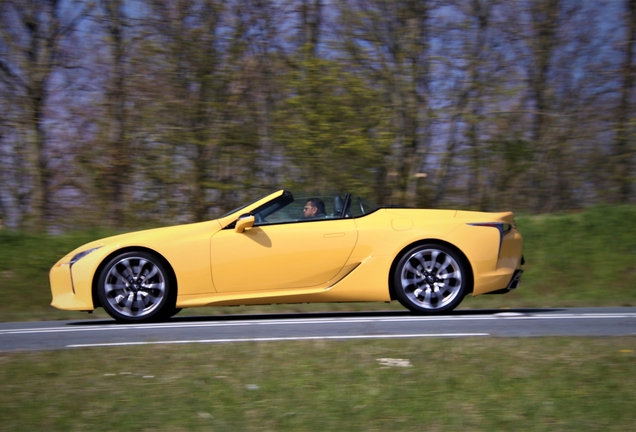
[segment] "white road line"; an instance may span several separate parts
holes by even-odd
[[[254,342],[296,341],[317,340],[344,340],[367,339],[409,338],[440,337],[477,337],[490,336],[490,333],[443,333],[441,334],[414,334],[392,335],[382,335],[320,336],[294,337],[249,338],[229,339],[186,340],[164,341],[132,342],[110,343],[86,344],[80,344],[66,345],[66,348],[108,347],[123,346],[152,345],[177,344],[210,343]]]
[[[493,315],[477,316],[469,315],[433,317],[429,316],[415,317],[341,318],[315,318],[284,320],[285,319],[267,320],[220,321],[196,323],[174,323],[132,324],[120,325],[116,324],[98,325],[91,325],[89,321],[85,326],[79,324],[75,327],[63,327],[29,328],[0,330],[0,335],[55,333],[105,331],[140,330],[158,330],[162,329],[216,327],[302,325],[329,324],[344,324],[399,322],[397,323],[412,322],[466,321],[501,320],[538,320],[587,319],[621,319],[636,318],[636,314],[622,314],[618,315],[604,314],[593,314],[533,314],[514,316]],[[214,321],[214,316],[209,318]]]

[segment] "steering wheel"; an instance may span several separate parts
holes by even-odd
[[[361,215],[364,215],[365,213],[364,207],[360,197],[358,195],[358,202],[361,213]]]
[[[262,223],[266,222],[264,217],[263,217],[261,213],[256,213],[254,214],[255,218],[255,222],[258,223]]]

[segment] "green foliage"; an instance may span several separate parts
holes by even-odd
[[[294,187],[316,190],[351,190],[367,196],[372,195],[377,170],[389,145],[389,139],[383,131],[382,111],[378,109],[379,95],[370,89],[363,80],[333,61],[310,56],[299,62],[296,69],[291,72],[288,80],[289,96],[277,114],[276,138],[284,147],[287,154],[296,168],[288,172],[288,183]]]

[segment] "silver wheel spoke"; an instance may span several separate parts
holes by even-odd
[[[448,266],[451,263],[450,258],[448,255],[445,255],[445,259],[443,264],[442,264],[437,268],[436,275],[439,275],[441,271],[444,271]]]
[[[138,309],[139,311],[143,311],[149,302],[146,301],[147,295],[142,295],[145,293],[138,293],[137,296]]]
[[[437,289],[436,292],[438,298],[443,298],[443,293],[451,291],[445,286],[447,285],[441,285],[437,284],[436,289]]]
[[[119,273],[115,267],[113,267],[110,273],[116,278],[120,280],[125,282],[127,279]]]
[[[402,285],[405,286],[417,285],[421,280],[420,278],[414,279],[404,279],[403,277],[402,281]]]
[[[451,273],[446,273],[442,275],[439,275],[438,277],[445,280],[452,279],[461,278],[461,273],[457,271],[455,271]]]
[[[138,269],[137,273],[134,277],[137,279],[139,279],[141,277],[142,273],[144,267],[147,262],[147,261],[143,259],[139,261],[138,265]],[[153,266],[153,268],[157,268],[155,267]]]
[[[145,277],[146,280],[150,279],[157,274],[158,270],[159,269],[155,266],[153,266],[151,270]]]
[[[431,255],[430,266],[426,266],[426,270],[429,272],[433,272],[435,269],[435,264],[438,256],[440,252],[436,250],[431,253]]]
[[[412,266],[410,262],[407,262],[405,266],[405,270],[409,271],[414,274],[417,275],[421,273],[420,271]]]
[[[120,283],[110,284],[105,284],[105,290],[106,294],[108,294],[113,291],[118,292],[124,289],[125,289],[125,285],[123,283],[119,282]]]
[[[121,264],[123,265],[128,273],[128,278],[133,277],[134,277],[134,273],[131,267],[129,260],[123,260]]]
[[[127,309],[130,310],[132,306],[134,299],[134,294],[132,293],[130,293],[126,299],[123,306]]]
[[[430,304],[431,296],[431,291],[429,290],[427,290],[424,297],[424,302],[428,304]]]
[[[162,298],[163,294],[163,291],[161,291],[156,295],[155,295],[151,292],[147,291],[143,291],[139,293],[144,297],[145,302],[147,298],[147,300],[146,304],[152,301],[153,303],[158,301]]]

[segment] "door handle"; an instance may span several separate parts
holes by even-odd
[[[329,238],[344,237],[345,235],[345,233],[344,232],[340,232],[338,233],[330,233],[324,234],[324,238]]]

